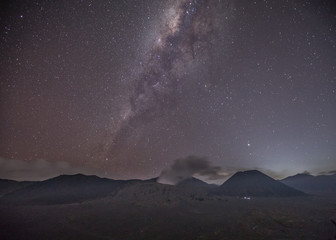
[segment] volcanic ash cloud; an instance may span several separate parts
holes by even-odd
[[[228,176],[221,174],[221,168],[217,166],[212,166],[211,162],[206,159],[206,158],[194,156],[189,156],[182,159],[176,159],[171,167],[162,171],[162,172],[158,180],[159,183],[168,184],[174,185],[186,179],[193,177],[194,175],[198,175],[204,179],[213,180],[222,179]]]

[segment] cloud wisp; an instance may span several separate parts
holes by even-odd
[[[169,184],[174,185],[184,180],[192,177],[196,175],[203,179],[208,180],[217,180],[226,178],[228,174],[223,174],[220,167],[212,165],[210,161],[203,157],[193,156],[189,156],[182,159],[176,159],[171,167],[167,169],[163,170],[158,179],[158,183]]]
[[[61,161],[55,162],[51,162],[43,159],[39,159],[32,161],[28,162],[20,160],[14,159],[8,159],[0,158],[0,179],[9,179],[21,181],[38,181],[43,180],[54,177],[64,174],[74,174],[81,173],[88,174],[93,172],[86,169],[72,166],[67,162]]]

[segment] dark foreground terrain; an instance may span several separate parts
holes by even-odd
[[[78,203],[54,205],[22,205],[12,206],[4,205],[0,206],[0,239],[168,239],[258,239],[335,239],[336,227],[330,220],[336,218],[336,198],[306,197],[278,198],[256,198],[246,199],[234,197],[215,196],[203,198],[178,197],[152,201],[140,196],[129,198],[122,196],[115,196]]]
[[[174,186],[158,183],[156,178],[145,180],[116,180],[78,174],[74,175],[63,175],[40,182],[20,182],[5,180],[0,180],[0,240],[23,239],[111,239],[122,240],[126,239],[163,240],[185,239],[189,240],[266,239],[336,239],[336,207],[336,199],[333,189],[326,188],[330,194],[326,195],[308,194],[279,182],[256,170],[238,172],[220,186],[211,185],[194,178],[185,179]],[[297,177],[293,177],[290,183],[305,187],[314,184],[321,189],[324,185],[314,178],[307,184],[297,183]],[[334,180],[329,178],[327,186],[334,186]]]

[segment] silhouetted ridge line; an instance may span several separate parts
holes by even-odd
[[[256,170],[250,170],[248,171],[241,171],[236,173],[219,187],[216,192],[218,194],[230,196],[237,196],[242,197],[246,196],[263,197],[272,197],[270,196],[278,197],[282,197],[301,196],[306,195],[302,192],[288,186],[278,181],[277,181],[261,172]]]
[[[283,183],[289,186],[294,188],[305,192],[310,194],[319,195],[332,196],[336,196],[336,174],[330,175],[325,175],[313,176],[309,174],[296,174],[298,175],[290,176],[280,181]]]

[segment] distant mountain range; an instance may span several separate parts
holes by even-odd
[[[115,180],[79,174],[73,175],[63,175],[43,181],[35,182],[20,182],[9,180],[0,180],[0,203],[7,204],[42,204],[42,205],[75,203],[102,198],[110,197],[121,200],[148,201],[158,202],[167,201],[175,201],[186,198],[200,200],[217,196],[258,197],[282,197],[303,196],[307,193],[312,194],[334,195],[336,191],[336,175],[315,177],[307,174],[300,174],[277,181],[255,169],[250,171],[238,172],[220,186],[209,184],[195,178],[190,178],[183,181],[174,186],[162,184],[157,182],[157,178],[146,180]]]
[[[4,179],[0,179],[0,197],[8,193],[12,192],[16,190],[30,185],[34,183],[35,182],[25,181],[19,182],[17,181]]]
[[[62,175],[54,178],[39,182],[34,182],[30,184],[15,188],[10,192],[6,194],[1,198],[1,202],[14,203],[24,203],[28,204],[32,203],[37,204],[61,204],[79,202],[86,200],[104,197],[120,189],[125,183],[124,181],[120,181],[102,178],[95,176],[88,176],[80,174],[74,175]],[[5,179],[0,181],[4,183]]]
[[[336,174],[330,175],[325,175],[313,176],[309,174],[296,174],[298,175],[291,176],[281,180],[280,182],[281,182],[287,185],[296,189],[298,189],[309,194],[319,195],[323,195],[336,196]]]

